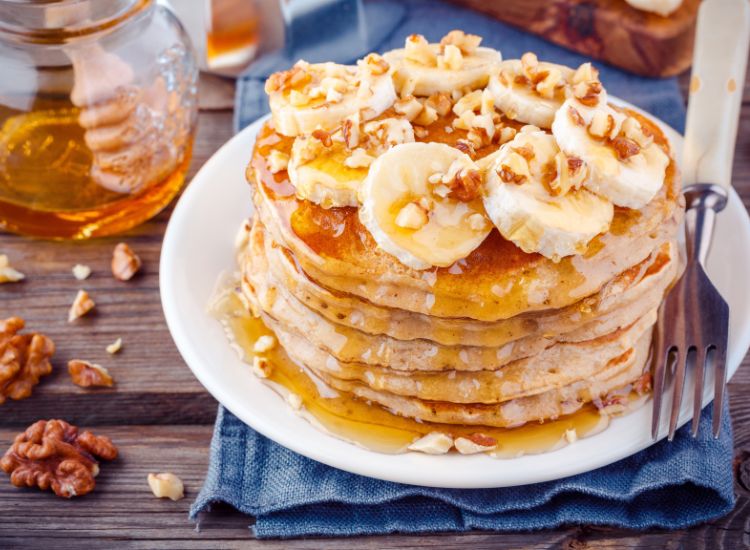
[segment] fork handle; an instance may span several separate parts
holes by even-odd
[[[720,212],[726,206],[728,197],[726,189],[718,185],[712,184],[693,184],[684,189],[686,204],[685,224],[686,230],[687,257],[688,263],[696,261],[705,267],[705,263],[708,255],[713,231],[716,213]]]

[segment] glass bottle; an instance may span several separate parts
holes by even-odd
[[[154,216],[172,200],[182,187],[191,156],[197,117],[197,68],[188,37],[171,11],[151,0],[0,0],[0,229],[41,237],[79,239],[122,232]]]

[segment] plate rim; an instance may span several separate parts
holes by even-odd
[[[194,196],[198,195],[214,171],[221,170],[221,160],[241,144],[248,142],[252,145],[258,130],[269,115],[265,115],[243,129],[222,145],[203,165],[194,176],[175,206],[166,229],[162,245],[159,282],[161,302],[169,331],[181,356],[194,375],[211,395],[244,423],[275,442],[304,456],[344,471],[388,481],[424,486],[450,488],[489,488],[524,485],[560,479],[597,469],[628,457],[651,446],[663,438],[666,430],[662,429],[656,442],[645,443],[629,441],[601,460],[558,462],[554,468],[511,480],[506,478],[500,482],[491,475],[457,475],[455,479],[433,479],[428,470],[435,460],[448,463],[457,469],[465,464],[468,470],[472,470],[472,466],[485,467],[489,464],[504,465],[514,461],[542,462],[544,458],[557,456],[573,445],[551,452],[511,459],[497,459],[482,455],[467,456],[455,455],[436,456],[413,453],[390,455],[367,450],[327,433],[298,416],[303,421],[318,434],[320,441],[330,443],[306,447],[273,429],[273,419],[265,419],[231,397],[200,360],[200,353],[195,349],[196,341],[190,335],[180,314],[180,300],[173,295],[175,287],[171,282],[177,274],[173,271],[180,224],[189,213]],[[671,144],[682,145],[682,136],[661,120],[625,101],[610,96],[612,102],[635,110],[648,116],[664,129]],[[373,466],[367,459],[358,463],[335,449],[342,444],[356,457],[363,452],[387,466]],[[731,189],[730,206],[739,204],[745,217],[744,231],[750,236],[750,220],[735,189]],[[750,343],[750,320],[746,320],[740,337],[740,346],[746,351]],[[728,378],[733,377],[744,355],[743,351],[738,362],[728,361]],[[619,421],[639,412],[635,410],[631,415],[613,419],[612,424],[603,433],[609,432]],[[706,383],[703,406],[711,401],[706,399],[710,384]],[[593,443],[600,433],[580,441]],[[281,407],[289,409],[287,404],[275,393]],[[690,419],[681,415],[680,426]],[[673,148],[679,158],[681,147]],[[222,271],[236,267],[230,265],[223,267]],[[264,386],[269,391],[274,392],[272,388]],[[392,462],[404,462],[399,465]],[[201,304],[204,311],[206,304]]]

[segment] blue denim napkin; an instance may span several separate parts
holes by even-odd
[[[681,528],[724,515],[733,508],[732,436],[728,410],[724,414],[721,436],[716,442],[710,437],[710,410],[704,410],[699,438],[693,440],[684,428],[672,443],[662,442],[636,455],[601,469],[561,480],[522,487],[485,490],[457,490],[426,488],[386,482],[347,473],[305,458],[278,445],[249,428],[223,407],[219,407],[207,479],[190,512],[191,519],[208,510],[212,502],[225,502],[256,518],[254,535],[264,538],[316,535],[342,536],[402,532],[461,531],[473,529],[522,530],[549,528],[571,523],[609,525],[640,529],[651,527]],[[378,0],[364,4],[369,27],[382,42],[369,46],[379,52],[401,46],[406,35],[419,32],[434,41],[456,27],[485,37],[483,43],[501,50],[505,58],[518,57],[526,51],[535,51],[541,59],[577,66],[584,58],[472,11],[435,1],[417,0],[401,4],[400,23],[388,35],[386,22],[392,26],[394,5],[388,0]],[[656,80],[636,77],[597,62],[603,83],[611,93],[642,107],[682,132],[684,123],[684,103],[675,79]],[[237,83],[236,129],[242,128],[267,111],[267,102],[261,86],[268,70],[284,69],[269,64],[255,67]],[[354,61],[342,57],[339,62]]]

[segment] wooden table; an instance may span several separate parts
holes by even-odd
[[[0,451],[8,447],[14,435],[39,418],[61,418],[111,437],[121,451],[119,460],[103,465],[94,494],[68,501],[34,490],[20,490],[0,478],[0,547],[66,548],[127,546],[135,548],[258,548],[349,548],[352,544],[369,548],[399,548],[420,545],[444,548],[669,548],[737,548],[750,544],[750,370],[747,357],[729,387],[735,432],[738,505],[729,516],[692,529],[673,532],[636,532],[598,527],[572,527],[533,533],[484,533],[372,537],[348,540],[253,541],[247,527],[253,520],[225,506],[217,506],[203,521],[199,532],[187,518],[188,508],[201,486],[208,463],[208,449],[217,404],[189,371],[175,348],[164,321],[159,297],[158,269],[161,240],[171,212],[169,208],[153,220],[121,237],[78,243],[53,243],[0,234],[0,253],[9,254],[14,265],[28,275],[24,283],[0,286],[0,316],[19,315],[26,319],[30,329],[47,333],[57,344],[54,373],[42,382],[31,399],[0,405]],[[191,176],[231,134],[231,85],[209,78],[204,95]],[[117,381],[116,389],[87,391],[71,384],[64,365],[72,358],[83,358],[106,365]],[[750,86],[747,82],[734,169],[736,187],[747,207],[750,203]],[[143,273],[128,284],[115,281],[108,270],[112,248],[121,240],[128,241],[144,261]],[[172,471],[185,481],[186,498],[178,502],[153,499],[146,482],[148,472]],[[66,321],[67,310],[79,286],[87,289],[97,303],[96,313],[70,326]],[[78,262],[93,268],[92,278],[80,283],[71,276],[71,266]],[[106,346],[120,336],[125,346],[114,358],[105,352]]]

